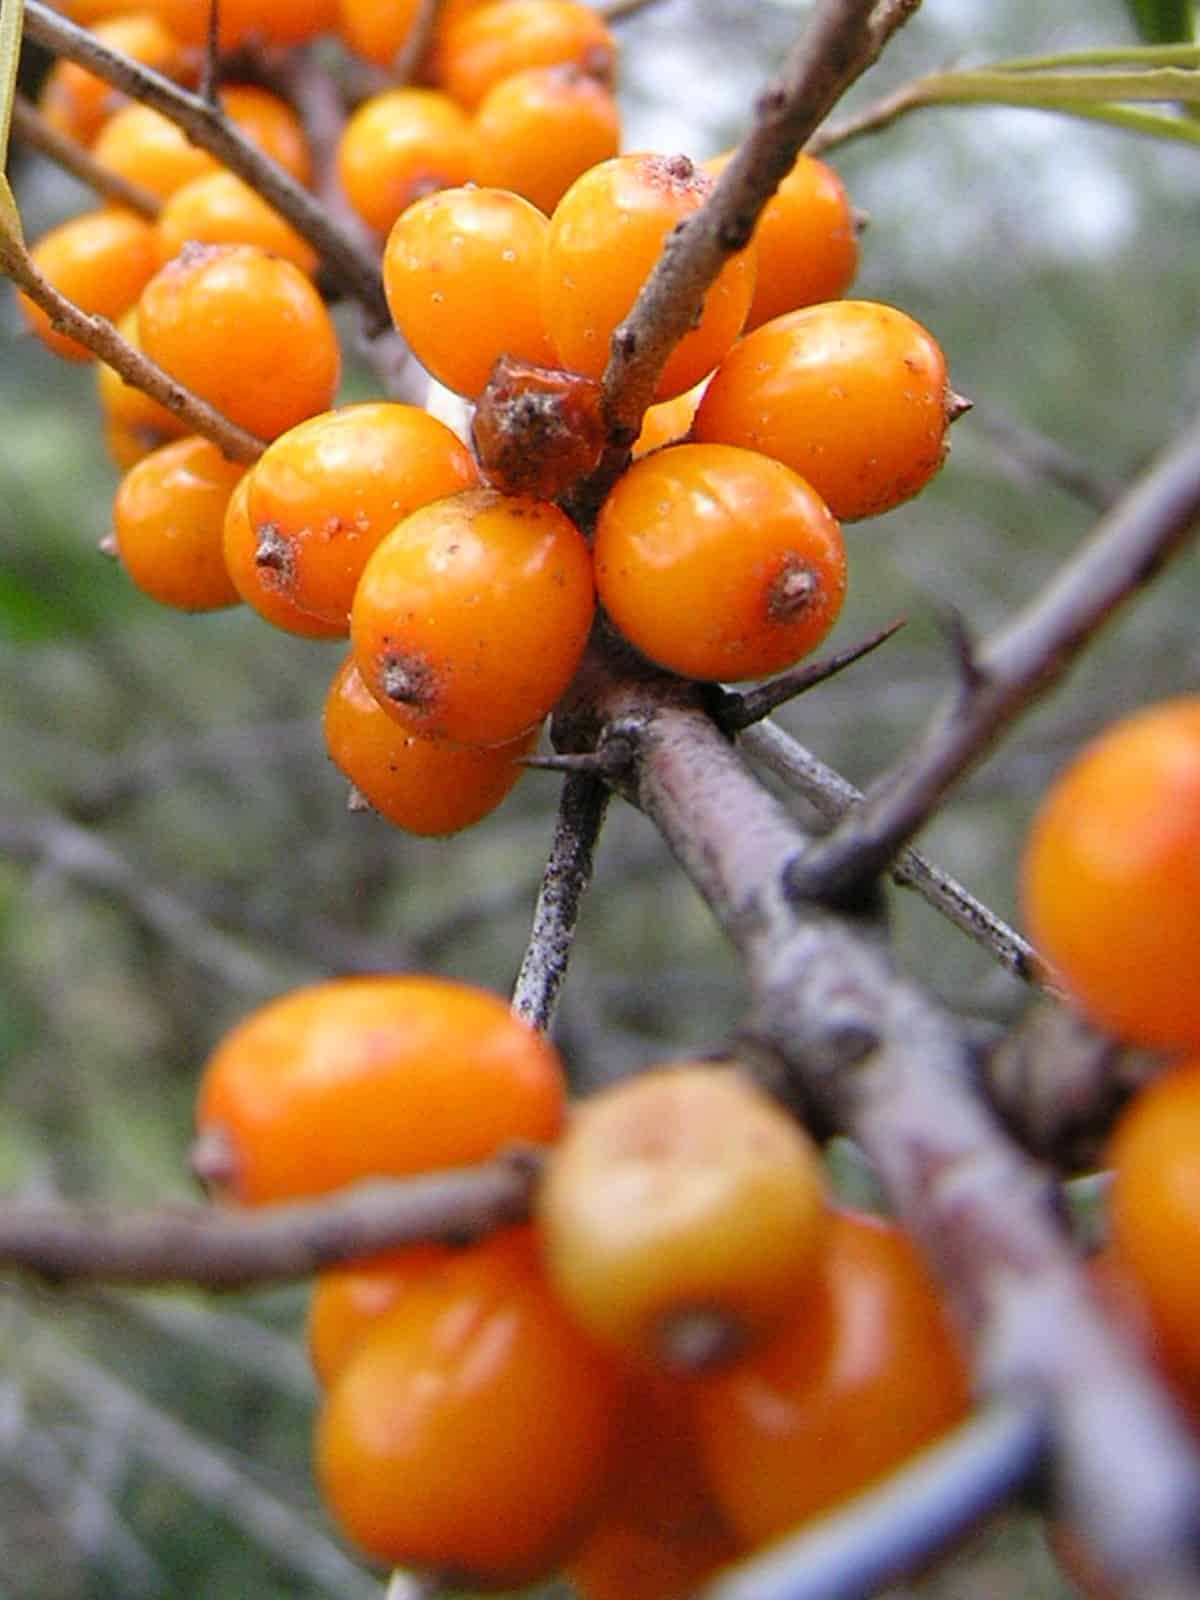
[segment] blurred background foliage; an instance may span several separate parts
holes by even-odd
[[[531,773],[497,816],[459,839],[417,842],[345,807],[345,786],[323,755],[318,712],[341,649],[277,635],[244,611],[191,619],[156,609],[97,553],[117,476],[105,456],[89,370],[56,363],[20,334],[10,295],[0,305],[0,1162],[7,1203],[158,1204],[186,1199],[190,1103],[203,1058],[226,1026],[272,993],[326,974],[417,966],[506,989],[518,965],[556,801],[557,779]],[[834,643],[843,645],[901,615],[910,623],[881,653],[784,713],[781,721],[849,778],[865,783],[920,726],[951,674],[943,617],[952,606],[981,633],[1034,594],[1095,519],[1092,509],[1029,466],[1029,433],[1056,441],[1099,489],[1128,480],[1194,409],[1200,389],[1195,280],[1198,217],[1196,154],[1039,112],[928,110],[833,157],[869,221],[857,294],[896,302],[934,330],[976,411],[956,427],[948,468],[916,504],[849,531],[852,594]],[[111,1597],[371,1596],[381,1587],[338,1550],[316,1506],[306,1467],[311,1391],[297,1335],[305,1297],[299,1288],[211,1302],[190,1294],[56,1294],[9,1282],[0,1295],[0,1598],[106,1600]],[[580,1086],[730,1035],[743,995],[737,968],[702,907],[642,818],[618,805],[608,826],[558,1031]],[[926,849],[1005,916],[1014,916],[1018,841],[1047,778],[1087,736],[1128,707],[1197,686],[1199,576],[1188,557],[1107,634],[1050,704],[1026,720],[927,831]],[[804,4],[662,0],[621,25],[626,146],[710,155],[741,136],[755,91],[797,32]],[[850,103],[938,67],[1132,38],[1120,0],[930,0]],[[911,896],[893,897],[901,959],[961,1011],[1004,1021],[1023,1004],[1017,986]],[[1035,1538],[1009,1522],[922,1594],[1066,1595]],[[88,203],[70,180],[17,152],[16,183],[30,237]],[[373,392],[368,373],[350,372],[347,396]]]

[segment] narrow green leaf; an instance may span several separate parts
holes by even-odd
[[[1028,72],[1057,69],[1122,66],[1151,68],[1171,66],[1182,67],[1200,67],[1200,44],[1165,44],[1161,45],[1134,45],[1070,51],[1033,57],[1025,57],[989,63],[988,70],[1003,72]]]
[[[1140,35],[1150,43],[1167,43],[1194,39],[1195,8],[1194,0],[1125,0]]]
[[[921,98],[926,101],[985,102],[1053,108],[1057,106],[1084,103],[1151,102],[1200,103],[1200,71],[1172,66],[1142,70],[1099,72],[1051,73],[1002,72],[985,69],[932,75],[921,83]]]
[[[23,0],[0,0],[0,174],[6,170],[9,133],[16,86],[22,34]],[[11,192],[7,191],[6,199],[11,203]]]
[[[23,246],[23,229],[17,204],[6,176],[0,170],[0,230],[7,239],[19,246]]]

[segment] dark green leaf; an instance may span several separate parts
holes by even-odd
[[[1182,41],[1190,41],[1194,38],[1195,10],[1194,0],[1125,0],[1141,36],[1149,43],[1168,43]]]

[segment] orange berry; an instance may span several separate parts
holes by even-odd
[[[793,1322],[766,1347],[699,1386],[697,1415],[703,1458],[715,1494],[738,1534],[751,1544],[766,1542],[861,1491],[936,1439],[965,1415],[969,1400],[966,1368],[933,1286],[911,1244],[896,1226],[865,1214],[841,1213],[833,1217],[814,1291]]]
[[[468,450],[446,426],[415,406],[375,401],[345,407],[309,418],[275,440],[253,468],[248,485],[247,513],[254,543],[249,603],[279,626],[281,600],[302,615],[348,632],[351,602],[367,559],[396,523],[422,505],[473,486],[479,478]]]
[[[355,658],[364,681],[386,711],[410,731],[484,747],[509,741],[542,720],[566,688],[586,647],[594,606],[591,560],[585,541],[575,526],[554,504],[479,488],[416,511],[387,536],[367,563],[354,602],[350,626]]]
[[[684,444],[660,450],[635,463],[618,482],[599,513],[594,549],[598,595],[616,626],[650,659],[683,675],[712,680],[754,678],[789,666],[821,643],[838,618],[847,582],[841,530],[818,495],[795,472],[763,455],[727,446]]]
[[[179,380],[247,430],[269,440],[332,404],[340,373],[340,354],[335,327],[316,289],[295,265],[248,245],[194,245],[159,270],[143,291],[139,305],[139,334],[144,352]]]
[[[99,361],[96,367],[98,397],[109,425],[134,436],[142,445],[136,460],[170,440],[185,435],[187,424],[139,388],[125,383],[115,369]],[[138,315],[136,306],[132,306],[117,321],[117,330],[134,349],[140,349],[138,338]]]
[[[337,979],[294,991],[257,1011],[226,1035],[205,1067],[197,1108],[201,1173],[237,1202],[252,1205],[318,1194],[373,1176],[402,1176],[484,1161],[513,1140],[547,1141],[557,1135],[563,1115],[564,1082],[557,1052],[544,1037],[514,1017],[500,998],[481,990],[438,977],[410,976]]]
[[[249,519],[248,508],[249,473],[236,486],[226,511],[223,536],[223,552],[227,571],[239,594],[264,620],[285,631],[308,638],[331,639],[345,636],[345,623],[329,623],[302,612],[282,589],[273,587],[267,580],[271,570],[258,560],[261,539]]]
[[[564,195],[551,220],[541,279],[542,316],[564,366],[599,378],[608,360],[611,335],[628,313],[673,229],[700,208],[715,185],[686,158],[631,154],[607,161],[585,173]],[[744,251],[727,262],[706,296],[700,323],[684,336],[668,359],[655,394],[658,400],[666,400],[697,384],[728,351],[744,322],[753,291],[754,253]]]
[[[219,100],[226,115],[246,137],[301,184],[309,184],[312,173],[312,158],[308,138],[296,113],[284,99],[256,85],[228,84],[219,89]],[[221,0],[223,16],[227,0]]]
[[[482,389],[502,353],[542,366],[554,364],[554,353],[542,327],[538,284],[548,225],[543,213],[514,193],[470,186],[443,190],[412,203],[399,217],[390,231],[383,262],[384,286],[393,320],[420,362],[444,386],[473,399]]]
[[[650,1072],[605,1090],[576,1107],[566,1135],[551,1156],[537,1202],[551,1279],[566,1306],[594,1336],[651,1363],[688,1368],[727,1360],[786,1317],[810,1285],[826,1223],[822,1165],[817,1149],[795,1121],[739,1072],[727,1066],[685,1062]]]
[[[572,65],[527,68],[499,81],[482,100],[474,116],[479,149],[476,177],[479,183],[516,192],[549,214],[575,180],[592,167],[617,155],[620,139],[620,115],[612,92],[587,72]]]
[[[165,442],[161,439],[149,440],[146,435],[119,422],[107,419],[104,426],[105,444],[110,460],[123,473]]]
[[[494,810],[512,789],[524,771],[519,761],[536,747],[539,729],[535,728],[508,743],[484,749],[408,734],[389,717],[364,685],[352,658],[338,672],[325,703],[324,729],[327,748],[333,762],[378,813],[397,826],[419,835],[446,835],[473,825]]]
[[[757,257],[757,272],[754,296],[746,324],[747,332],[788,311],[840,298],[853,280],[858,264],[858,244],[854,213],[841,180],[831,167],[803,152],[760,215],[753,236]],[[733,152],[728,152],[705,163],[705,170],[715,178],[726,168]]]
[[[222,552],[222,529],[228,499],[246,467],[226,460],[212,443],[194,435],[164,445],[133,466],[121,483],[114,502],[113,522],[121,563],[136,586],[161,603],[184,611],[205,611],[235,604],[239,597],[225,567]]]
[[[316,1454],[318,1480],[329,1511],[354,1541],[379,1559],[436,1571],[457,1587],[514,1587],[551,1574],[578,1540],[605,1473],[621,1379],[562,1312],[542,1279],[530,1230],[515,1228],[427,1274],[365,1339],[334,1383],[317,1425]]]
[[[248,244],[291,261],[310,277],[315,276],[320,262],[316,253],[280,214],[239,178],[225,170],[194,179],[175,191],[165,203],[155,225],[158,259],[163,264],[180,254],[187,243],[221,244],[230,243]]]
[[[107,209],[89,212],[64,223],[44,235],[31,250],[32,262],[58,291],[83,310],[115,320],[132,306],[157,268],[152,225],[128,211]],[[93,359],[89,350],[54,327],[48,314],[23,294],[18,294],[19,305],[30,329],[52,352],[68,360],[84,362]]]
[[[368,1333],[432,1270],[454,1257],[451,1247],[432,1243],[403,1246],[319,1274],[308,1309],[307,1336],[309,1355],[318,1380],[324,1387],[330,1384]]]
[[[692,432],[695,440],[739,445],[776,458],[806,478],[840,519],[850,520],[882,513],[918,493],[943,463],[949,412],[945,359],[937,343],[924,328],[894,307],[869,302],[838,301],[797,310],[762,326],[738,342],[717,368],[697,411]]]
[[[219,170],[219,164],[213,156],[191,141],[179,127],[163,115],[147,106],[135,103],[125,106],[108,120],[95,141],[93,153],[102,166],[136,184],[162,201],[178,188],[196,178]]]
[[[1089,745],[1057,779],[1042,802],[1027,841],[1022,874],[1022,896],[1032,936],[1075,1000],[1096,1024],[1130,1042],[1169,1049],[1200,1045],[1200,992],[1195,981],[1200,952],[1200,696],[1160,703],[1117,723]]]
[[[88,146],[92,143],[108,118],[127,102],[124,96],[107,82],[75,63],[60,59],[52,64],[38,97],[39,111],[50,126]],[[186,77],[186,55],[178,39],[154,16],[144,11],[112,16],[90,30],[97,40],[122,54],[171,78]]]
[[[337,148],[337,172],[350,203],[367,224],[383,235],[412,202],[437,190],[466,183],[475,177],[476,137],[469,118],[448,96],[429,89],[406,88],[387,91],[364,102],[347,122]]]
[[[352,53],[380,67],[387,68],[391,66],[407,41],[422,10],[422,0],[393,0],[387,5],[380,4],[380,0],[338,0],[338,26],[340,35]]]
[[[435,68],[439,82],[454,99],[470,109],[476,108],[493,87],[516,72],[529,68],[568,64],[577,65],[604,83],[611,83],[616,59],[616,40],[593,9],[575,0],[508,0],[503,6],[488,5],[472,10],[443,31],[436,53]]]
[[[335,29],[337,16],[337,0],[220,0],[219,19],[219,43],[222,51],[232,51],[240,46],[258,43],[287,46],[305,43],[320,34]],[[207,36],[209,6],[196,0],[145,0],[180,38],[191,44],[203,44]]]
[[[701,383],[670,400],[649,407],[643,417],[641,430],[632,448],[632,455],[635,460],[664,446],[684,441],[689,433],[705,384]]]

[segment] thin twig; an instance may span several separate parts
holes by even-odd
[[[901,618],[858,643],[819,661],[806,663],[746,691],[726,691],[717,713],[718,721],[730,732],[743,730],[771,715],[778,708],[833,677],[873,652],[895,635],[905,624]]]
[[[1200,520],[1200,425],[1198,421],[1140,478],[1025,610],[971,655],[970,678],[947,697],[910,753],[872,785],[863,803],[794,867],[796,892],[837,896],[858,882],[878,874],[933,813],[944,797],[1018,716],[1059,681],[1078,654],[1116,610],[1148,584],[1189,539]]]
[[[315,1201],[241,1212],[201,1206],[111,1216],[74,1214],[63,1210],[6,1209],[0,1217],[0,1267],[23,1270],[55,1283],[86,1281],[113,1284],[188,1283],[216,1291],[307,1277],[325,1267],[400,1244],[438,1240],[463,1241],[526,1217],[539,1166],[535,1151],[523,1150],[474,1167],[408,1179],[371,1181]]]
[[[104,198],[129,209],[151,221],[158,216],[162,205],[156,195],[99,163],[86,146],[48,123],[32,102],[19,92],[14,96],[12,129],[31,148],[46,156]]]
[[[988,445],[1007,468],[1026,479],[1034,478],[1053,485],[1100,513],[1107,511],[1120,496],[1120,484],[1093,470],[1057,441],[1038,431],[986,407],[976,407],[972,414],[972,431],[976,438],[982,433]]]
[[[541,882],[529,941],[514,988],[511,1006],[515,1014],[544,1030],[551,1024],[566,973],[581,904],[592,874],[595,850],[611,794],[604,783],[589,773],[568,773],[563,783],[553,842]]]
[[[601,0],[592,7],[606,22],[620,21],[641,11],[656,3],[656,0]]]
[[[54,327],[77,341],[99,359],[115,369],[127,383],[147,393],[181,419],[195,432],[210,440],[231,461],[253,462],[261,455],[266,445],[187,389],[127,342],[106,318],[83,310],[59,291],[39,270],[29,254],[18,241],[0,236],[0,272],[7,276],[50,317]]]
[[[441,0],[420,0],[417,13],[401,46],[391,64],[390,78],[396,84],[406,84],[414,77],[431,42]]]
[[[195,142],[257,190],[312,245],[343,290],[359,302],[373,325],[382,329],[390,325],[377,254],[362,247],[329,217],[324,206],[200,95],[185,90],[158,73],[108,48],[99,39],[38,0],[25,0],[25,28],[27,35],[55,54],[79,63],[130,97],[166,115]]]

